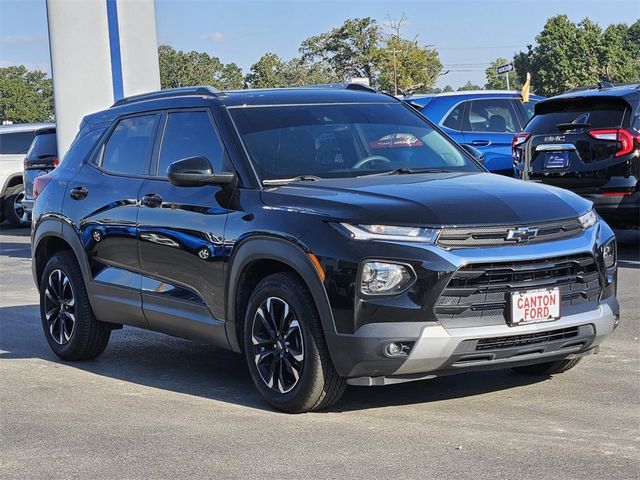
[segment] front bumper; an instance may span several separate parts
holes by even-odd
[[[391,308],[376,304],[369,305],[363,312],[375,321],[364,322],[352,333],[325,332],[330,354],[339,374],[348,378],[351,384],[373,385],[420,379],[460,372],[501,368],[552,361],[591,353],[617,327],[619,308],[615,295],[616,276],[607,276],[601,271],[601,294],[591,302],[567,309],[563,317],[552,322],[515,326],[510,326],[505,319],[497,320],[493,317],[464,318],[461,322],[436,318],[426,309],[414,312],[401,302]],[[448,250],[432,246],[420,246],[422,255],[435,254],[439,261],[454,266],[454,271],[470,264],[497,262],[508,260],[527,261],[545,260],[558,256],[568,256],[581,253],[591,255],[598,259],[600,246],[612,236],[611,230],[602,221],[575,237],[553,242],[518,246]],[[389,358],[384,355],[384,348],[390,342],[405,342],[413,345],[408,357]],[[434,289],[435,298],[440,292]]]

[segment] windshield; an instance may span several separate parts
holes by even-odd
[[[454,144],[402,104],[326,104],[232,108],[230,111],[259,176],[264,180],[289,178],[301,175],[311,175],[324,178],[353,177],[399,170],[416,171],[428,170],[481,171],[480,167],[471,160]]]

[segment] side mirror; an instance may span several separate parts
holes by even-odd
[[[201,186],[214,184],[215,185],[227,185],[234,182],[236,177],[234,173],[228,172],[224,172],[214,173],[211,165],[207,158],[200,156],[195,157],[191,157],[179,160],[171,164],[167,170],[167,177],[172,184],[178,186]]]
[[[465,144],[461,144],[461,147],[476,160],[480,163],[483,163],[485,159],[484,154],[478,149],[471,145]]]

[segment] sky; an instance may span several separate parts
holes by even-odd
[[[322,1],[318,0],[265,0],[261,1],[235,0],[156,0],[156,10],[158,43],[170,45],[177,49],[203,51],[219,58],[223,63],[236,62],[245,72],[266,52],[275,53],[286,60],[298,55],[298,47],[304,39],[329,30],[349,18],[370,16],[384,24],[389,16],[397,19],[404,13],[408,20],[403,33],[406,38],[417,37],[419,43],[436,48],[448,73],[438,78],[438,86],[451,85],[456,88],[469,81],[482,86],[485,81],[484,69],[497,57],[513,58],[513,54],[533,43],[548,17],[562,13],[577,23],[587,16],[604,27],[612,23],[632,23],[640,17],[640,0],[371,0]],[[22,64],[31,69],[39,69],[50,73],[45,0],[0,0],[0,66]]]

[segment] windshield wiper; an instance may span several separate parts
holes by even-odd
[[[590,127],[592,125],[589,123],[561,123],[556,125],[556,128],[561,131],[566,131]]]
[[[286,185],[294,182],[303,181],[314,181],[321,180],[321,177],[313,175],[301,175],[290,178],[262,180],[262,184],[266,186],[271,186]]]
[[[358,178],[364,177],[377,176],[402,175],[412,174],[429,173],[449,173],[452,171],[447,169],[441,168],[427,168],[413,169],[401,168],[397,168],[392,170],[380,173],[377,173],[359,176]]]

